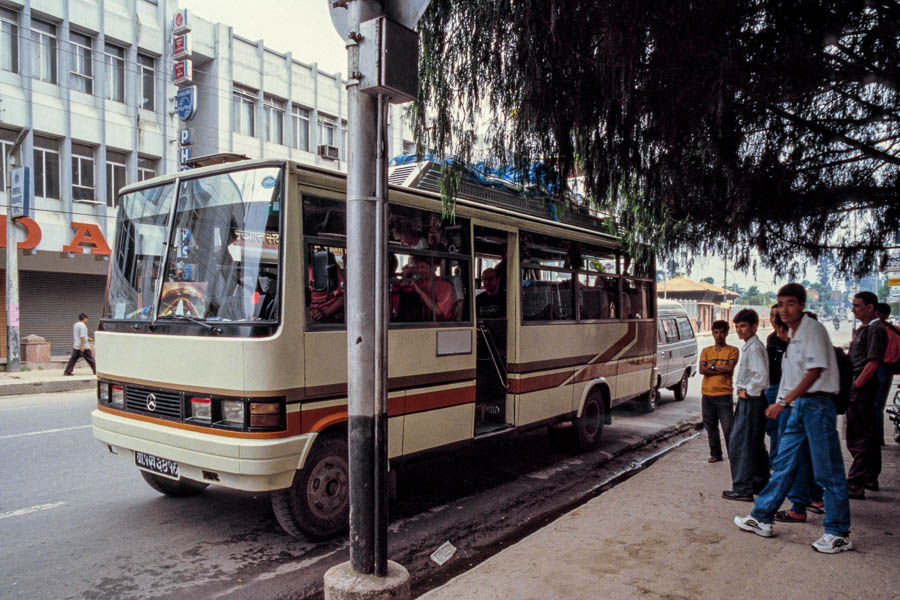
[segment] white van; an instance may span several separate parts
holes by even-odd
[[[673,391],[677,402],[684,400],[687,394],[688,378],[697,374],[698,354],[698,346],[694,330],[685,309],[676,301],[659,299],[657,314],[657,391],[666,388]],[[645,405],[645,411],[656,409]],[[651,395],[658,400],[659,392]]]

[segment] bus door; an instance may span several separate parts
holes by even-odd
[[[508,388],[507,365],[507,266],[508,232],[478,226],[474,226],[476,266],[476,332],[477,340],[475,428],[476,436],[507,428],[512,416],[507,414],[507,392]]]

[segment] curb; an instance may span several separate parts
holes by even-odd
[[[42,381],[15,383],[0,385],[0,397],[33,394],[75,391],[96,388],[96,379],[92,377],[89,379],[77,379],[57,381]]]

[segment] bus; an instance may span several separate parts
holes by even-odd
[[[346,175],[284,160],[247,160],[188,170],[126,186],[121,190],[104,314],[95,336],[99,401],[91,416],[94,436],[111,453],[132,462],[152,489],[172,497],[195,495],[211,484],[252,492],[270,492],[273,513],[288,534],[323,539],[346,529],[348,512],[347,395],[346,307]],[[583,450],[597,444],[613,407],[653,392],[656,378],[655,267],[631,260],[618,239],[605,233],[606,225],[584,210],[571,210],[551,219],[545,199],[466,181],[448,217],[438,192],[440,164],[424,161],[393,168],[390,175],[388,434],[389,467],[395,473],[405,461],[486,438],[544,427]]]

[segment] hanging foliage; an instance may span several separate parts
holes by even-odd
[[[686,251],[730,256],[738,269],[752,267],[752,251],[779,274],[795,272],[800,262],[831,250],[844,271],[865,272],[885,260],[885,247],[900,222],[900,97],[898,93],[900,4],[893,1],[854,2],[750,0],[667,2],[644,0],[434,0],[419,25],[421,38],[419,99],[413,110],[420,147],[471,161],[476,144],[521,165],[538,159],[553,164],[561,174],[583,173],[590,200],[597,209],[611,213],[628,244],[649,243],[664,256]]]

